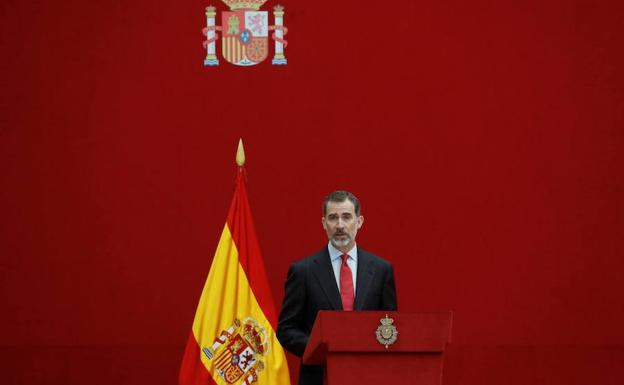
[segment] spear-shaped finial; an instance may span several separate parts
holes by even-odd
[[[244,166],[245,160],[245,156],[242,138],[239,139],[238,147],[236,155],[236,162],[239,167],[240,167]]]

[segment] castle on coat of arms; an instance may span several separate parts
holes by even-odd
[[[269,32],[272,32],[271,37],[274,42],[274,56],[272,60],[272,65],[286,65],[287,61],[284,52],[288,42],[284,38],[288,29],[283,25],[284,7],[279,4],[273,8],[274,25],[268,26],[269,11],[260,11],[260,7],[268,0],[222,0],[231,10],[221,12],[221,25],[216,25],[215,20],[217,14],[215,6],[206,6],[206,26],[202,31],[206,39],[202,44],[206,50],[205,66],[219,66],[219,61],[216,54],[216,43],[219,37],[216,31],[220,31],[222,36],[220,41],[222,57],[228,62],[240,66],[250,66],[258,64],[265,60],[269,53]]]

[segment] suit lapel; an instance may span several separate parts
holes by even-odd
[[[342,310],[342,302],[331,263],[328,250],[326,248],[320,252],[314,260],[313,267],[313,274],[318,281],[319,285],[322,289],[327,297],[334,311],[335,310]]]
[[[354,310],[361,310],[365,302],[367,294],[375,272],[373,265],[372,265],[370,256],[365,251],[358,249],[358,263],[357,272],[356,295],[354,305]]]

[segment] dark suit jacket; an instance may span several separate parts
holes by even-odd
[[[319,310],[342,310],[342,302],[327,247],[319,252],[292,264],[289,269],[285,287],[285,294],[278,322],[277,337],[284,348],[301,358],[306,347],[311,330]],[[397,310],[397,302],[394,278],[392,266],[386,261],[357,247],[358,254],[354,310],[384,310],[393,311]],[[323,374],[322,367],[301,365],[299,379],[299,385],[322,385]]]

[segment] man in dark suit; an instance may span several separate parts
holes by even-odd
[[[352,193],[345,191],[335,191],[327,196],[323,204],[323,214],[322,223],[329,240],[328,245],[315,254],[292,264],[289,269],[285,287],[285,294],[278,322],[277,337],[283,347],[300,358],[303,354],[313,325],[319,310],[384,310],[393,311],[397,309],[396,291],[392,266],[386,261],[357,247],[355,241],[357,232],[362,226],[364,219],[360,211],[360,203]],[[299,385],[323,385],[323,368],[319,366],[300,365]]]

